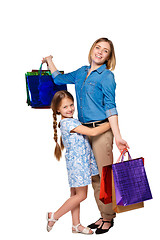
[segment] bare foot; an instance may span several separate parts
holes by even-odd
[[[102,223],[103,218],[101,218],[94,223],[97,225],[101,225]]]
[[[104,223],[102,221],[98,228],[101,228],[101,225],[102,227],[102,229],[109,229],[111,225],[110,220],[106,220],[104,221],[109,221],[109,224],[108,222],[104,222]],[[102,223],[104,225],[102,226]],[[104,220],[103,218],[102,220]]]

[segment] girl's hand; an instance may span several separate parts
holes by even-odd
[[[53,62],[52,61],[53,56],[51,55],[49,56],[48,56],[42,59],[42,63],[47,63],[48,66],[49,62]]]
[[[115,139],[116,144],[120,152],[124,150],[126,147],[128,150],[129,147],[127,142],[121,138],[117,139]]]

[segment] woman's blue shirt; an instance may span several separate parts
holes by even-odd
[[[75,84],[75,89],[77,101],[78,117],[80,122],[84,123],[98,121],[103,120],[113,115],[118,115],[116,107],[115,98],[115,93],[116,85],[114,75],[110,70],[106,69],[106,65],[104,64],[97,69],[91,72],[91,74],[87,77],[88,70],[90,69],[90,66],[84,66],[73,72],[66,74],[62,74],[58,71],[55,71],[52,75],[54,81],[57,85],[66,84]]]

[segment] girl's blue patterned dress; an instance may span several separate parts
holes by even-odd
[[[62,138],[63,143],[66,149],[65,157],[66,159],[66,163],[68,174],[69,187],[80,187],[85,186],[91,183],[91,176],[93,176],[99,174],[97,165],[90,145],[87,136],[81,134],[75,133],[71,133],[71,129],[72,130],[82,124],[77,120],[72,118],[66,118],[60,121],[60,127]]]

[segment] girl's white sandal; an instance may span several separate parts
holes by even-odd
[[[53,225],[51,228],[48,224],[48,223],[52,221],[53,222],[55,223],[56,222],[59,220],[54,219],[54,215],[53,211],[51,214],[51,218],[48,217],[49,213],[48,211],[46,218],[47,218],[47,231],[50,232],[52,229],[54,225],[53,223]]]
[[[88,227],[86,227],[81,231],[77,228],[81,225],[79,222],[79,224],[75,226],[73,225],[72,224],[72,228],[74,228],[74,230],[72,230],[72,233],[79,233],[84,234],[88,234],[89,235],[94,233],[89,231],[92,230]]]

